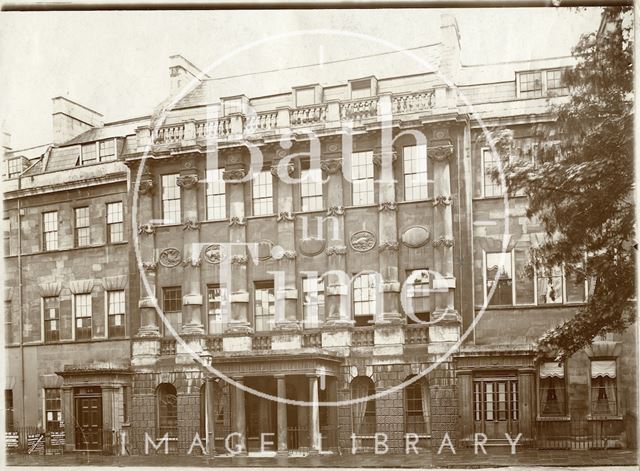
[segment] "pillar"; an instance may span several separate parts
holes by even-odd
[[[309,454],[318,454],[321,449],[320,424],[319,419],[319,400],[318,379],[318,375],[311,375],[309,378],[309,401],[311,404],[309,412]]]
[[[213,456],[215,453],[215,431],[216,411],[217,409],[215,403],[215,383],[213,378],[209,378],[206,380],[205,393],[205,398],[206,404],[205,408],[206,412],[206,450],[208,455]],[[218,400],[222,400],[222,398],[218,398]]]
[[[527,368],[518,371],[518,382],[519,408],[520,418],[519,431],[523,434],[520,443],[524,444],[533,440],[535,434],[534,425],[536,422],[536,403],[535,380],[536,369],[531,368]]]
[[[434,138],[427,150],[429,158],[433,165],[434,185],[434,233],[433,237],[434,257],[434,271],[439,274],[433,278],[432,288],[435,292],[435,308],[432,314],[432,321],[440,321],[430,328],[430,340],[449,342],[459,340],[461,319],[454,307],[454,297],[456,282],[453,271],[453,249],[455,242],[453,236],[452,213],[452,198],[450,186],[450,161],[454,155],[454,149],[450,139],[448,128],[438,128],[434,130]]]
[[[247,251],[245,245],[232,245],[230,249],[230,270],[228,276],[221,274],[221,281],[227,282],[231,301],[230,317],[227,328],[227,332],[248,336],[253,330],[248,320],[248,310],[249,294],[247,290]],[[246,228],[244,190],[244,182],[247,177],[245,166],[242,155],[238,153],[230,155],[227,160],[224,178],[228,186],[229,206],[229,241],[233,244],[246,244]],[[249,337],[248,344],[250,349],[251,341]],[[224,268],[224,261],[220,266]]]
[[[288,456],[288,430],[287,407],[286,402],[278,401],[277,404],[277,451],[278,455]],[[283,375],[276,376],[277,386],[277,395],[279,399],[286,399],[286,377]]]
[[[237,386],[234,386],[234,409],[233,413],[234,421],[234,432],[238,433],[239,435],[236,448],[239,452],[239,454],[247,454],[246,439],[246,429],[245,406],[245,401],[244,390]],[[235,379],[238,384],[242,386],[244,385],[243,378]]]
[[[73,388],[70,386],[62,386],[62,415],[64,422],[65,440],[64,451],[75,451],[75,416],[73,392]]]
[[[471,370],[457,370],[456,372],[458,384],[458,400],[461,422],[461,440],[472,440],[474,431],[473,400],[473,378]]]

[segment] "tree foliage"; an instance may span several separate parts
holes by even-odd
[[[558,325],[539,339],[538,346],[541,354],[553,354],[559,362],[589,344],[596,336],[611,332],[621,332],[635,320],[634,176],[633,155],[633,40],[631,18],[632,13],[629,7],[610,7],[603,10],[603,26],[599,32],[582,36],[573,50],[578,65],[566,72],[565,78],[571,94],[566,103],[553,108],[558,120],[544,132],[535,164],[518,162],[505,165],[502,176],[509,192],[524,192],[529,198],[528,217],[537,219],[546,231],[546,241],[531,250],[531,266],[539,272],[563,265],[568,276],[573,274],[590,282],[589,296],[586,304],[578,310],[576,316]],[[495,135],[494,143],[499,152],[508,146],[512,137],[507,131]]]

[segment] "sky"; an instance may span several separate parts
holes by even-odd
[[[568,56],[581,34],[597,30],[601,8],[574,9],[548,7],[530,8],[431,9],[186,11],[32,12],[3,12],[0,18],[0,129],[11,134],[11,148],[20,149],[48,143],[51,139],[51,98],[63,96],[102,113],[106,122],[148,115],[169,93],[169,56],[179,53],[203,70],[239,48],[245,49],[209,72],[210,76],[217,77],[327,61],[389,51],[388,42],[399,48],[410,48],[440,42],[440,14],[445,13],[455,16],[459,27],[463,65]],[[273,37],[294,31],[328,29],[370,36],[372,40],[327,34],[291,38]],[[282,83],[284,91],[297,84]],[[257,41],[264,41],[260,46],[252,45]]]

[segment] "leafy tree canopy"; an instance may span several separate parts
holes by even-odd
[[[544,272],[552,267],[564,266],[567,273],[590,281],[588,303],[579,309],[576,316],[552,329],[538,340],[540,354],[553,354],[560,362],[587,345],[597,336],[611,332],[621,332],[635,320],[634,176],[633,145],[633,39],[630,7],[604,8],[602,26],[598,33],[583,35],[573,50],[578,65],[566,72],[565,78],[571,94],[565,103],[554,108],[558,120],[544,131],[535,164],[519,161],[504,165],[502,177],[510,194],[523,191],[529,198],[528,217],[537,219],[546,231],[546,241],[531,250],[530,269]],[[506,153],[512,139],[512,133],[505,130],[493,134],[493,143],[500,154]],[[496,171],[493,178],[501,179]]]

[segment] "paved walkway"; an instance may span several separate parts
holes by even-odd
[[[7,457],[7,464],[21,466],[58,466],[62,467],[95,465],[97,466],[176,467],[208,467],[225,468],[229,467],[284,468],[417,468],[450,468],[525,467],[539,466],[550,467],[593,467],[597,469],[607,466],[632,466],[636,469],[637,459],[635,450],[518,450],[514,456],[510,454],[509,449],[495,448],[487,448],[487,455],[474,455],[473,450],[458,450],[455,455],[446,450],[440,455],[428,451],[418,455],[380,455],[366,454],[352,455],[348,454],[299,457],[238,457],[218,456],[211,458],[200,456],[159,455],[147,456],[108,456],[96,454],[75,453],[53,456],[40,456],[12,455]]]

